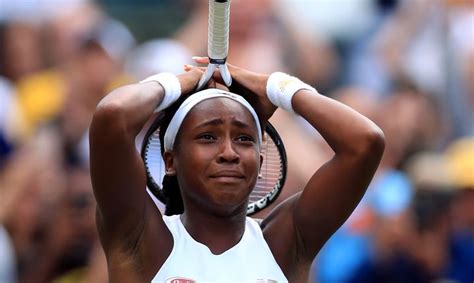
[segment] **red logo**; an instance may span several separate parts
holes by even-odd
[[[196,283],[196,281],[192,279],[179,277],[172,277],[174,278],[170,278],[166,280],[166,283]]]

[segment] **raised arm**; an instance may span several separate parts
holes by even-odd
[[[294,223],[304,249],[304,255],[312,259],[327,240],[343,223],[353,211],[365,192],[377,168],[384,150],[384,137],[382,131],[370,120],[348,107],[332,99],[308,90],[300,90],[293,97],[292,104],[295,111],[309,122],[319,132],[334,151],[335,155],[312,176],[300,196],[294,199]]]
[[[320,94],[295,78],[281,74],[280,77],[271,75],[267,83],[268,98],[287,110],[293,111],[309,122],[323,137],[335,153],[333,157],[316,171],[305,186],[304,190],[285,201],[273,211],[262,223],[264,234],[279,264],[289,277],[296,281],[306,277],[310,265],[317,253],[328,239],[343,223],[357,206],[372,178],[380,161],[384,147],[384,136],[382,132],[373,122],[347,106]],[[310,152],[302,158],[312,158]]]
[[[302,192],[297,194],[275,209],[263,223],[270,245],[276,245],[273,241],[277,239],[287,244],[275,249],[276,256],[290,271],[295,259],[284,255],[290,250],[296,250],[295,256],[299,262],[310,263],[327,240],[343,223],[353,211],[365,192],[379,164],[384,148],[384,137],[382,131],[371,121],[357,112],[343,104],[322,95],[296,78],[280,73],[275,73],[270,76],[267,83],[267,96],[272,102],[288,111],[294,111],[310,123],[323,137],[335,153],[333,157],[317,170],[310,179]],[[303,158],[311,158],[311,151]]]
[[[162,102],[165,92],[161,84],[153,81],[120,87],[108,94],[98,105],[90,127],[90,152],[91,174],[94,192],[98,204],[97,215],[97,221],[102,240],[110,244],[116,241],[125,239],[132,242],[137,240],[144,227],[147,198],[146,191],[146,177],[143,163],[135,147],[135,138],[158,105]],[[199,79],[201,72],[197,70],[178,77],[182,92],[186,93],[191,91]]]

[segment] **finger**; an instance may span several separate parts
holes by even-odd
[[[201,72],[205,72],[206,68],[204,67],[198,67],[193,65],[185,64],[184,66],[184,70],[187,72],[194,70],[197,70]]]
[[[186,70],[186,74],[189,76],[195,77],[197,79],[201,78],[204,73],[205,72],[197,68],[191,68],[193,69]]]
[[[195,67],[187,64],[185,64],[183,68],[184,70],[184,71],[188,72],[194,69],[193,67]]]
[[[246,70],[231,64],[227,63],[227,66],[232,77],[235,82],[246,88],[251,89],[256,92],[256,90],[252,85],[256,78],[262,75],[260,74]]]
[[[240,75],[238,74],[240,73],[242,69],[234,65],[227,63],[226,64],[232,76],[236,75]]]
[[[227,66],[232,78],[237,80],[238,81],[242,80],[242,74],[241,69],[235,66],[228,63],[226,63]],[[225,83],[223,80],[219,69],[218,69],[214,72],[213,77],[218,83],[225,84]]]
[[[192,58],[196,63],[201,64],[209,64],[209,58],[207,57],[197,56],[193,56]]]

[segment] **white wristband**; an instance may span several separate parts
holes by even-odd
[[[151,81],[159,83],[163,87],[164,91],[164,96],[162,101],[157,107],[154,112],[158,112],[169,107],[173,103],[180,97],[181,93],[181,86],[178,78],[174,74],[165,72],[150,76],[139,82],[142,83],[151,82]]]
[[[271,74],[267,82],[266,88],[267,96],[269,99],[275,106],[280,107],[289,112],[295,113],[292,106],[292,99],[294,95],[298,90],[305,89],[311,90],[317,93],[316,89],[297,78],[281,72],[276,72]]]

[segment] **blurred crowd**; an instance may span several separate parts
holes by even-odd
[[[376,122],[386,134],[386,150],[380,166],[362,201],[351,216],[326,244],[314,261],[310,282],[474,282],[474,0],[232,0],[229,62],[257,72],[283,71],[299,77],[323,94],[343,102]],[[192,55],[207,55],[207,0],[144,1],[38,0],[0,0],[0,283],[21,282],[107,282],[106,261],[95,229],[95,204],[88,168],[88,127],[97,102],[113,88],[142,79],[151,74],[166,71],[181,74],[184,64],[192,64]],[[315,170],[331,157],[332,152],[318,133],[299,117],[278,110],[271,120],[284,140],[288,156],[289,170],[287,181],[277,203],[300,190]],[[158,9],[161,15],[186,8],[187,16],[182,20],[170,21],[169,17],[128,17],[126,12],[136,9]],[[149,33],[139,39],[129,26],[143,26],[148,23]],[[120,18],[108,12],[115,4],[125,11]],[[257,216],[264,217],[268,209]]]

